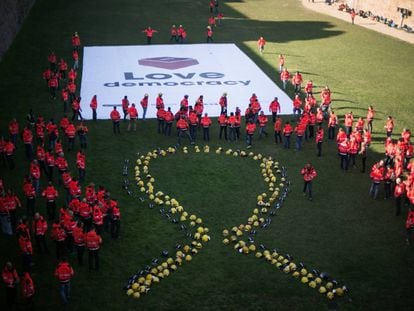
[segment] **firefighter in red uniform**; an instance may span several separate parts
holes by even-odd
[[[33,139],[33,134],[31,130],[30,124],[29,124],[23,129],[22,136],[23,141],[25,148],[26,159],[31,160],[33,156],[33,143],[32,145]]]
[[[73,50],[75,50],[79,51],[80,49],[81,43],[80,38],[77,32],[76,32],[72,35],[71,42]]]
[[[165,116],[166,112],[163,107],[158,109],[157,110],[156,116],[157,118],[157,131],[160,135],[161,133],[164,134],[165,132]]]
[[[20,234],[19,239],[18,241],[21,252],[22,257],[22,261],[23,271],[27,272],[31,272],[32,258],[33,250],[31,241],[29,236],[26,231],[21,231]]]
[[[132,127],[135,132],[136,130],[136,121],[138,118],[138,112],[136,108],[134,102],[128,109],[128,114],[130,117],[130,122],[129,122],[127,130],[130,131]]]
[[[280,142],[281,144],[282,142],[282,138],[281,134],[282,130],[282,120],[278,115],[274,123],[274,139],[276,144]]]
[[[304,89],[308,97],[309,96],[313,95],[313,82],[314,81],[311,80],[307,81],[307,82]]]
[[[42,196],[46,198],[47,201],[46,206],[47,211],[49,220],[54,220],[55,218],[56,204],[56,200],[58,197],[58,192],[53,185],[52,182],[49,182],[47,188],[42,192]]]
[[[309,201],[313,199],[312,192],[312,183],[313,179],[317,176],[317,173],[314,167],[308,162],[301,170],[301,175],[303,175],[304,181],[304,185],[303,192],[305,196],[308,194]]]
[[[200,123],[203,129],[203,140],[205,141],[209,141],[210,139],[209,130],[212,123],[211,119],[209,118],[207,113],[205,113],[203,117],[201,119]]]
[[[187,136],[189,139],[191,144],[194,144],[188,130],[189,130],[189,125],[183,114],[178,121],[177,121],[176,127],[177,126],[178,145],[182,144],[181,143],[181,137],[183,136]]]
[[[122,109],[124,114],[123,120],[125,121],[128,114],[129,102],[128,98],[126,97],[128,96],[124,96],[124,97],[121,102]]]
[[[142,31],[142,32],[146,34],[147,40],[147,44],[151,44],[151,39],[152,41],[153,34],[158,32],[157,30],[153,29],[149,26],[147,28]]]
[[[299,93],[301,89],[301,85],[303,81],[303,79],[301,74],[298,70],[292,78],[292,83],[294,86],[294,92],[298,94]]]
[[[91,205],[87,203],[86,198],[83,198],[81,202],[79,207],[80,219],[83,221],[86,232],[87,231],[91,228],[92,224],[92,209]]]
[[[275,97],[273,101],[269,104],[269,112],[273,113],[272,114],[272,122],[275,123],[277,116],[277,114],[281,112],[280,104],[277,97]]]
[[[195,110],[190,110],[188,121],[189,121],[190,136],[191,136],[193,143],[196,139],[197,129],[199,124],[197,114]]]
[[[74,271],[73,269],[67,261],[67,260],[63,258],[61,259],[60,259],[59,263],[55,271],[55,275],[57,278],[60,284],[60,294],[62,301],[62,302],[65,306],[68,302],[70,295],[70,282],[72,278],[74,275]]]
[[[91,110],[92,108],[92,117],[93,121],[96,121],[97,119],[97,110],[98,104],[97,99],[97,95],[94,95],[91,100],[90,105]]]
[[[375,164],[374,164],[371,170],[370,175],[372,182],[370,189],[369,194],[373,199],[376,199],[378,194],[380,184],[383,179],[385,167],[384,169],[384,161],[382,160]]]
[[[118,112],[116,106],[114,106],[113,109],[110,114],[110,117],[113,123],[113,133],[116,134],[116,133],[120,134],[120,119],[121,117],[119,111]]]
[[[86,171],[86,158],[85,153],[81,150],[77,152],[76,161],[76,165],[78,169],[78,179],[81,184],[85,179]]]
[[[264,114],[264,110],[263,112],[262,110],[258,118],[259,128],[259,138],[260,140],[263,134],[264,134],[267,138],[268,134],[265,129],[266,125],[268,121],[268,117]]]
[[[25,300],[26,308],[32,310],[34,309],[33,301],[33,297],[35,293],[35,290],[34,283],[31,277],[29,272],[25,272],[24,274],[21,282],[22,286],[22,292],[24,300]]]
[[[48,254],[49,252],[46,241],[46,234],[48,227],[48,225],[45,219],[39,213],[35,213],[34,219],[32,223],[32,232],[33,232],[36,243],[37,248],[39,253],[44,253]]]
[[[145,120],[146,116],[146,114],[148,106],[148,94],[145,94],[143,98],[141,99],[140,103],[143,110],[143,115],[142,120]]]
[[[260,54],[263,54],[264,48],[265,48],[266,40],[262,37],[260,37],[257,42],[258,47]]]
[[[54,240],[56,248],[56,255],[57,259],[61,258],[64,255],[65,251],[65,242],[67,234],[66,233],[64,229],[60,223],[59,220],[55,220],[53,224],[52,225],[51,236],[52,240]]]
[[[170,107],[169,106],[166,112],[165,111],[164,119],[165,123],[164,130],[164,134],[167,136],[171,136],[171,131],[172,125],[174,121],[174,115],[172,112]]]
[[[162,99],[163,94],[161,93],[159,93],[156,99],[156,108],[157,110],[163,108],[161,109],[165,109],[164,102],[163,97]]]
[[[248,149],[252,147],[252,142],[254,133],[256,129],[256,125],[252,119],[251,118],[246,126],[246,139],[247,147]]]
[[[99,259],[99,250],[102,243],[102,239],[96,232],[94,228],[93,228],[86,234],[85,238],[86,248],[88,249],[89,259],[89,270],[92,270],[94,265],[96,270],[99,270],[100,266]]]
[[[103,213],[99,205],[97,204],[96,203],[93,207],[92,214],[92,221],[98,235],[99,235],[102,233],[103,223]]]
[[[26,179],[25,180],[23,186],[23,192],[26,198],[26,202],[27,214],[33,217],[35,213],[35,208],[36,190],[34,186],[33,186],[31,178],[30,177]]]
[[[290,141],[291,135],[293,132],[293,128],[290,123],[290,122],[287,121],[283,129],[284,143],[284,147],[285,149],[289,149],[290,147]]]
[[[349,170],[348,169],[349,161],[348,162],[349,156],[349,141],[345,136],[345,139],[344,139],[339,142],[338,143],[338,153],[340,157],[340,168],[345,171]],[[346,135],[344,132],[343,133]]]
[[[41,172],[40,167],[37,160],[33,160],[30,165],[30,175],[32,182],[34,189],[35,187],[36,194],[39,193],[40,182]]]
[[[6,288],[6,304],[9,309],[13,309],[12,308],[15,302],[17,292],[17,288],[16,286],[20,281],[20,279],[16,270],[11,262],[7,262],[2,271],[2,278]]]
[[[83,265],[83,256],[85,248],[85,239],[84,226],[83,222],[79,221],[78,221],[76,226],[73,229],[72,236],[73,234],[73,239],[77,254],[78,265],[81,266]]]
[[[324,131],[322,127],[320,126],[319,126],[316,133],[316,139],[315,139],[317,147],[317,156],[320,157],[321,155],[322,150],[322,146],[324,135]]]
[[[225,113],[221,113],[218,119],[219,127],[220,125],[219,139],[221,140],[223,136],[223,132],[224,134],[224,138],[227,142],[228,137],[227,136],[227,129],[228,121]]]

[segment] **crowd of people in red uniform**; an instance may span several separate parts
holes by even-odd
[[[85,185],[86,171],[86,154],[88,142],[87,135],[88,129],[81,116],[80,99],[77,95],[76,82],[79,65],[80,39],[76,32],[72,37],[72,54],[74,62],[69,70],[63,58],[57,63],[57,57],[53,52],[48,56],[49,66],[42,74],[50,91],[52,98],[56,97],[57,91],[61,89],[64,114],[69,103],[72,103],[73,116],[71,120],[65,114],[57,125],[52,118],[48,121],[41,115],[36,116],[32,110],[28,113],[26,125],[22,128],[16,119],[11,120],[8,127],[8,138],[0,137],[0,159],[3,165],[14,171],[16,164],[14,159],[17,150],[24,150],[28,165],[27,173],[23,178],[23,198],[17,195],[15,190],[0,177],[0,222],[2,234],[7,236],[16,237],[22,260],[22,272],[19,276],[12,262],[7,262],[2,271],[2,278],[6,288],[6,302],[9,307],[14,306],[18,284],[22,286],[22,293],[28,308],[34,308],[33,297],[35,293],[35,281],[31,276],[35,259],[50,255],[49,246],[52,241],[55,245],[55,252],[58,263],[55,274],[61,286],[60,293],[63,304],[68,303],[70,292],[70,280],[75,273],[66,257],[76,253],[78,267],[83,265],[84,254],[87,250],[89,257],[89,269],[100,269],[99,252],[102,242],[102,236],[106,231],[114,240],[119,237],[121,215],[117,200],[112,198],[109,191],[102,186],[96,187],[92,182]],[[74,164],[68,161],[64,153],[77,152]],[[25,211],[17,212],[23,206],[27,207]],[[95,111],[98,105],[95,97]],[[18,218],[18,214],[25,214]],[[91,108],[94,108],[92,99]]]
[[[60,283],[60,293],[63,303],[68,303],[71,279],[75,273],[65,256],[76,250],[78,266],[82,266],[85,248],[89,254],[89,268],[99,269],[99,250],[102,243],[101,236],[105,230],[114,238],[119,237],[120,221],[120,210],[117,202],[103,186],[96,188],[93,183],[84,186],[86,171],[87,127],[83,122],[76,82],[79,65],[80,39],[76,32],[72,37],[72,53],[73,63],[70,69],[62,57],[59,62],[53,52],[48,56],[49,66],[42,74],[52,98],[55,99],[60,88],[64,114],[70,103],[73,114],[71,120],[65,114],[57,125],[53,119],[46,121],[42,115],[35,116],[31,110],[27,118],[27,125],[21,130],[18,121],[14,118],[9,125],[9,138],[0,137],[0,158],[12,171],[15,167],[14,157],[19,138],[23,141],[26,158],[30,163],[28,172],[23,181],[23,191],[26,201],[26,215],[18,220],[16,211],[23,205],[17,194],[0,178],[0,221],[3,234],[16,236],[21,253],[23,273],[19,275],[11,262],[7,262],[2,271],[2,276],[7,292],[7,305],[12,306],[16,298],[17,283],[21,283],[23,296],[28,305],[32,305],[35,291],[35,283],[31,277],[33,258],[38,253],[49,254],[48,239],[55,243],[56,257],[59,261],[55,274]],[[290,148],[291,138],[295,137],[296,150],[300,151],[304,142],[314,139],[318,156],[322,156],[322,144],[324,140],[324,127],[328,132],[328,139],[337,143],[341,169],[345,171],[355,166],[357,157],[361,158],[361,173],[366,171],[367,150],[371,142],[375,109],[370,105],[365,118],[354,119],[352,111],[345,114],[343,126],[339,127],[338,117],[331,108],[332,94],[327,85],[320,93],[320,105],[314,95],[313,83],[310,79],[303,87],[303,78],[300,72],[291,75],[285,66],[285,57],[280,53],[278,68],[284,90],[291,84],[296,95],[292,102],[292,110],[296,125],[279,117],[280,105],[276,97],[268,105],[274,136],[274,143],[283,145],[286,150]],[[402,202],[413,207],[414,201],[414,164],[412,160],[413,148],[410,131],[406,128],[397,140],[393,139],[394,120],[390,115],[384,126],[387,138],[384,145],[385,155],[384,159],[374,164],[370,172],[372,183],[369,193],[373,200],[377,198],[381,182],[384,186],[385,199],[395,197],[396,215],[400,215]],[[166,110],[161,92],[155,100],[157,112],[158,133],[170,137],[174,121],[176,126],[177,144],[184,137],[195,143],[199,129],[203,134],[203,141],[210,141],[210,128],[214,123],[204,111],[203,95],[199,96],[192,107],[186,94],[181,101],[179,110],[173,114],[169,106]],[[219,98],[220,115],[217,120],[219,138],[228,141],[238,141],[242,138],[241,129],[244,122],[247,149],[252,147],[254,135],[258,132],[258,139],[268,135],[266,130],[269,120],[256,94],[252,94],[243,116],[240,107],[229,113],[227,93]],[[123,120],[130,119],[126,130],[135,131],[139,111],[125,96],[122,100]],[[312,200],[312,181],[318,174],[308,162],[301,171],[304,178],[304,193]],[[224,17],[218,11],[218,2],[211,0],[210,5],[209,32]],[[182,25],[171,28],[171,41],[185,42],[186,33]],[[120,133],[121,115],[116,106],[110,114],[114,133]],[[75,161],[71,166],[65,157],[64,148],[69,152],[75,150],[75,142],[77,135],[80,142]],[[414,211],[410,207],[406,222],[407,242],[414,227]],[[146,93],[140,102],[142,110],[142,119],[145,120],[149,97]],[[97,116],[98,102],[96,94],[90,102],[94,121]],[[37,202],[40,197],[46,207],[47,217],[42,215]],[[155,30],[148,27],[145,31],[149,44]],[[57,201],[64,193],[66,197],[57,215]],[[258,42],[259,50],[263,52],[265,41],[262,37]],[[70,166],[77,167],[77,176],[72,175]],[[32,240],[37,244],[33,248]]]

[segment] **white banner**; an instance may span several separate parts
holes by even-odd
[[[185,44],[181,45],[114,46],[103,46],[85,47],[84,52],[81,88],[81,102],[82,114],[87,120],[93,116],[89,105],[93,95],[97,94],[98,104],[98,118],[107,120],[114,105],[120,106],[123,97],[127,96],[130,103],[135,103],[139,113],[139,118],[142,118],[142,109],[139,103],[145,93],[149,94],[149,103],[147,113],[147,118],[156,118],[155,101],[158,94],[162,92],[166,110],[169,106],[174,113],[178,111],[180,102],[185,95],[189,95],[189,104],[194,106],[195,101],[202,94],[204,98],[204,111],[211,116],[218,116],[220,112],[219,99],[223,93],[227,93],[228,107],[228,112],[235,111],[236,106],[240,108],[243,114],[248,105],[252,93],[256,94],[265,113],[269,114],[268,109],[269,103],[277,96],[279,100],[282,114],[292,114],[292,100],[252,61],[235,44]]]

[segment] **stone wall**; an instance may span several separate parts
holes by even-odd
[[[35,1],[36,0],[0,0],[0,60],[2,59],[5,53],[8,49],[12,43],[30,10]]]
[[[401,13],[397,11],[397,7],[408,9],[412,11],[412,16],[404,19],[404,23],[410,26],[414,26],[414,0],[347,0],[343,2],[346,2],[351,8],[355,8],[356,12],[358,10],[371,11],[375,15],[377,15],[393,19],[395,23],[399,25],[401,21]]]

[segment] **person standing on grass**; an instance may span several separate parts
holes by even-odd
[[[366,116],[367,124],[367,128],[369,132],[372,132],[373,128],[373,122],[375,114],[375,111],[372,105],[368,107],[367,118]]]
[[[253,136],[256,129],[256,124],[255,124],[253,119],[250,119],[247,125],[246,126],[246,139],[247,149],[250,149],[252,146]]]
[[[123,120],[126,121],[126,118],[128,114],[129,102],[128,98],[126,97],[128,96],[124,96],[124,97],[121,102],[122,108],[124,115]]]
[[[203,139],[204,141],[208,141],[210,140],[209,129],[212,123],[211,119],[209,118],[207,112],[206,114],[205,112],[204,117],[202,117],[200,123],[203,129]]]
[[[317,176],[317,173],[315,169],[311,164],[309,161],[301,170],[301,175],[303,175],[304,181],[304,186],[303,190],[304,196],[308,195],[309,200],[313,201],[312,190],[312,183],[313,179]]]
[[[178,42],[177,28],[176,25],[172,25],[171,30],[170,28],[170,33],[171,37],[170,38],[170,42]]]
[[[301,74],[298,70],[292,78],[292,83],[294,86],[294,91],[297,95],[301,90],[301,85],[303,81],[303,79]]]
[[[11,262],[7,262],[5,266],[2,271],[2,278],[6,288],[6,305],[9,309],[13,309],[12,308],[15,303],[17,293],[17,289],[16,286],[20,281],[20,279],[16,270]]]
[[[275,97],[273,101],[269,104],[269,112],[273,113],[272,114],[272,122],[275,123],[277,116],[278,112],[279,114],[281,110],[280,108],[280,104],[277,97]]]
[[[352,24],[353,25],[354,25],[354,21],[355,19],[356,13],[354,9],[352,9],[350,13]]]
[[[283,89],[286,90],[286,87],[288,82],[290,78],[290,74],[287,69],[288,68],[283,68],[283,70],[280,74],[280,78],[282,82],[283,86]]]
[[[121,117],[119,111],[118,112],[116,106],[114,106],[113,109],[110,114],[110,117],[113,123],[113,133],[116,134],[116,133],[120,134],[120,121]]]
[[[262,37],[260,37],[257,42],[258,47],[260,54],[263,54],[266,43],[266,40]]]
[[[411,207],[408,212],[407,218],[406,221],[406,232],[407,236],[406,240],[407,244],[410,244],[410,241],[412,233],[414,230],[414,211]]]
[[[317,156],[320,157],[321,155],[322,150],[322,146],[324,135],[324,131],[322,127],[320,126],[319,126],[316,133],[316,138],[317,152]]]
[[[74,270],[65,258],[61,258],[57,267],[55,271],[55,275],[57,278],[60,284],[60,294],[62,302],[64,305],[68,304],[70,296],[70,282],[74,275]]]
[[[393,130],[394,126],[394,121],[392,117],[393,116],[388,116],[386,123],[386,125],[384,127],[386,131],[386,135],[387,137],[391,137],[392,135]]]
[[[277,145],[279,142],[279,140],[281,144],[282,142],[282,138],[281,134],[282,130],[282,120],[279,115],[276,119],[276,121],[274,123],[274,140]]]
[[[152,41],[153,34],[158,32],[157,30],[153,29],[149,26],[145,29],[141,31],[146,34],[147,40],[147,44],[150,45],[151,43],[151,39]]]
[[[90,272],[93,268],[93,265],[98,272],[100,268],[99,255],[99,253],[100,247],[102,243],[102,239],[100,235],[99,236],[93,227],[86,235],[85,238],[86,248],[88,249],[89,259],[89,268]]]
[[[279,54],[279,59],[278,57],[279,63],[279,73],[281,73],[284,69],[285,62],[285,58],[283,54]]]
[[[211,26],[207,26],[207,37],[206,42],[208,43],[212,43],[213,41],[213,31]]]
[[[136,121],[138,117],[138,113],[134,103],[128,109],[128,113],[130,117],[130,121],[128,125],[128,130],[129,132],[132,128],[134,130],[132,131],[136,131]]]

